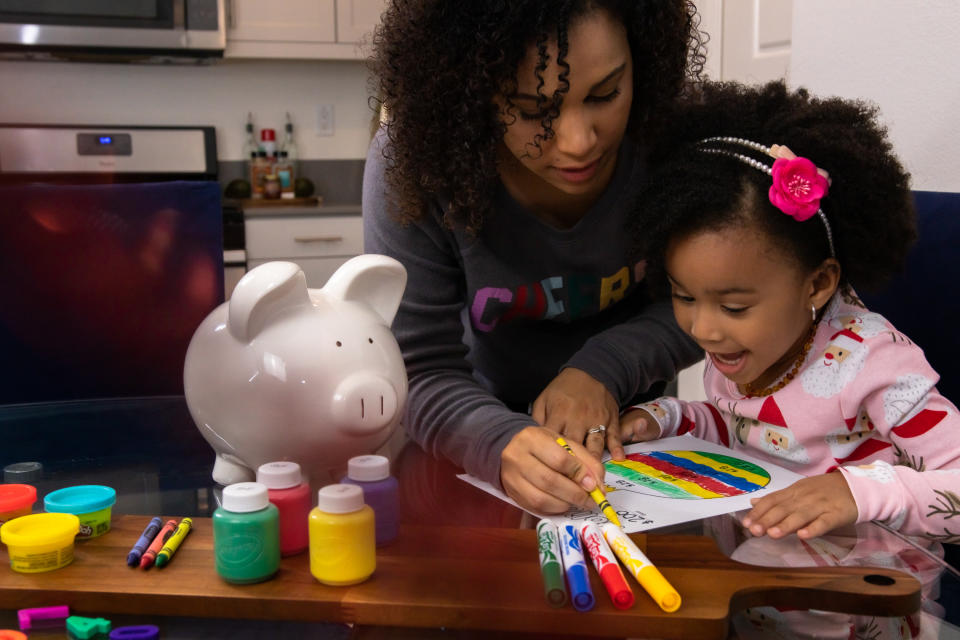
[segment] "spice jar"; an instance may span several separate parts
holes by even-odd
[[[264,176],[263,183],[263,197],[266,199],[277,199],[281,197],[282,187],[278,176],[274,173],[269,173]]]

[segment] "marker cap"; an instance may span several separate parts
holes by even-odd
[[[389,458],[379,455],[363,455],[350,458],[348,462],[348,476],[351,480],[360,481],[377,481],[389,478],[390,470]]]
[[[302,477],[300,465],[295,462],[289,461],[276,461],[263,464],[257,469],[256,482],[263,484],[269,489],[283,489],[295,487],[302,483]]]
[[[321,511],[335,514],[356,512],[364,507],[363,489],[359,486],[346,484],[332,484],[321,488],[318,492],[317,508]]]
[[[257,511],[265,508],[270,504],[267,486],[258,482],[242,482],[229,485],[222,490],[222,507],[227,511],[243,513]]]

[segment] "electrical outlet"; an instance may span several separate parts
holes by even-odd
[[[317,107],[316,135],[321,136],[333,136],[335,131],[334,120],[334,104],[322,104]]]

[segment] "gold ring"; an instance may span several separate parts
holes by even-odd
[[[601,424],[587,430],[587,434],[590,435],[596,433],[605,433],[606,429],[606,426]]]

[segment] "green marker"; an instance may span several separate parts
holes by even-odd
[[[547,602],[554,607],[562,607],[568,601],[563,572],[558,531],[556,525],[548,519],[541,519],[536,528],[541,570],[543,577]]]
[[[174,532],[166,542],[156,557],[155,564],[158,568],[163,566],[168,563],[175,552],[192,528],[192,519],[186,516],[179,524]]]

